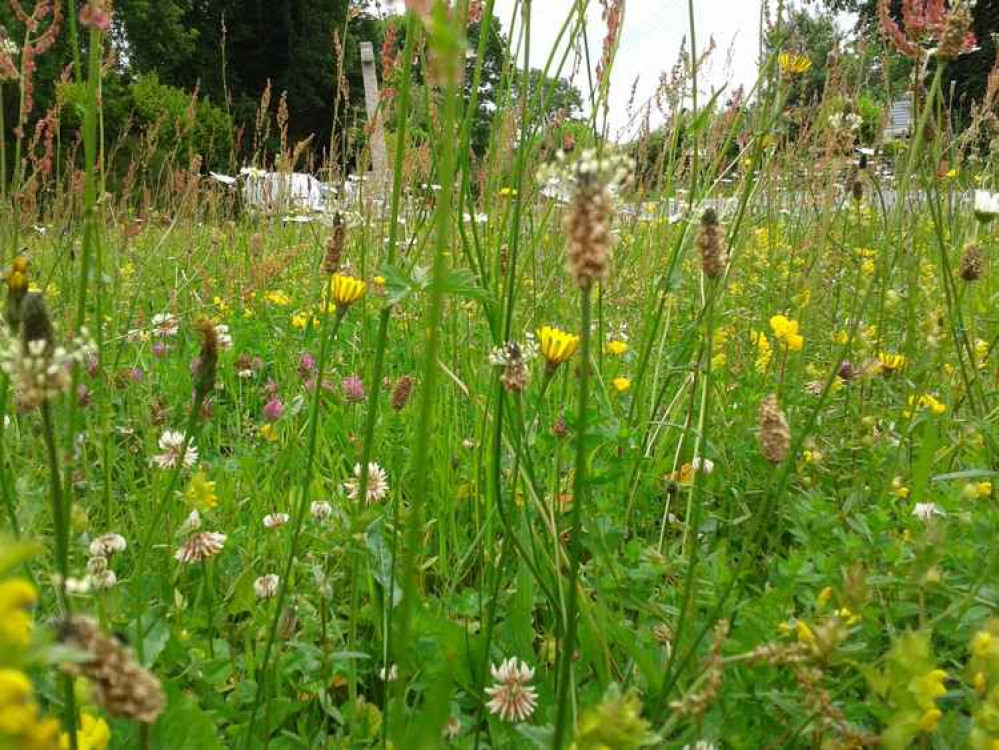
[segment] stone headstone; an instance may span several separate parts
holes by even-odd
[[[369,42],[361,42],[360,50],[365,97],[366,112],[370,128],[370,149],[373,173],[376,183],[381,183],[386,180],[388,173],[388,162],[386,150],[385,135],[382,119],[379,111],[380,97],[373,44]]]

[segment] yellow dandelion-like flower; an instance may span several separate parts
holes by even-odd
[[[580,339],[578,335],[568,333],[551,326],[543,326],[538,332],[538,337],[540,341],[540,351],[548,363],[549,368],[554,368],[570,359],[578,349]]]
[[[291,299],[288,294],[281,290],[273,290],[275,291],[268,292],[265,297],[266,301],[276,306],[287,306],[291,304]]]
[[[278,438],[277,431],[272,424],[265,424],[260,427],[259,432],[261,438],[267,442],[275,442]]]
[[[363,280],[339,273],[332,276],[329,287],[331,297],[339,309],[345,309],[363,297],[366,291],[367,285]]]
[[[620,376],[614,378],[611,383],[615,390],[619,393],[623,393],[627,391],[631,388],[631,380],[626,377]]]
[[[802,75],[808,72],[812,66],[812,62],[806,55],[792,51],[780,53],[778,60],[780,69],[785,75],[792,76]]]
[[[877,354],[879,367],[882,374],[888,375],[896,373],[902,370],[906,365],[906,360],[905,356],[900,354],[887,352],[880,352]]]
[[[606,348],[607,352],[615,356],[623,356],[629,350],[629,346],[626,342],[618,340],[612,340],[607,343]]]

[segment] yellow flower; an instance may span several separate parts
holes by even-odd
[[[848,607],[843,607],[836,612],[838,618],[850,626],[854,625],[860,622],[861,618],[860,616],[854,613]]]
[[[817,600],[820,605],[825,605],[830,600],[833,593],[831,587],[827,586],[820,591]]]
[[[204,471],[200,471],[192,475],[189,486],[185,494],[189,504],[200,511],[205,511],[214,508],[218,505],[218,499],[215,490],[216,483],[213,481],[209,481]]]
[[[28,609],[37,602],[37,592],[31,584],[22,579],[12,579],[0,583],[0,646],[25,646],[29,643],[32,629],[32,621]]]
[[[268,442],[275,442],[278,438],[277,432],[275,428],[272,424],[265,424],[259,428],[259,433],[262,439]]]
[[[330,283],[330,293],[333,300],[339,309],[345,309],[363,297],[366,291],[367,284],[361,279],[338,273],[332,276]]]
[[[308,326],[311,316],[305,312],[297,312],[292,317],[291,323],[294,328],[303,329]]]
[[[797,321],[789,319],[782,315],[774,315],[769,322],[772,330],[776,337],[786,345],[789,351],[799,351],[803,348],[804,340],[803,336],[799,332],[799,325]]]
[[[375,285],[381,287],[387,282],[384,276],[375,276],[372,280]]]
[[[504,187],[499,190],[499,196],[508,198],[511,197],[515,197],[519,194],[516,188]]]
[[[106,750],[110,742],[111,734],[109,726],[104,719],[95,717],[87,713],[83,713],[77,734],[78,750]],[[68,733],[63,733],[60,738],[59,750],[69,750],[70,744]]]
[[[896,486],[893,486],[893,491],[899,499],[904,499],[908,498],[910,494],[910,490],[906,487],[900,483]]]
[[[543,326],[538,332],[541,353],[547,361],[550,368],[554,368],[568,360],[575,354],[580,341],[580,337],[550,326]]]
[[[793,76],[802,75],[808,72],[811,68],[812,62],[807,56],[797,52],[789,51],[780,54],[778,60],[781,71],[786,75]]]
[[[929,394],[923,394],[917,399],[911,395],[908,401],[910,407],[918,403],[919,407],[928,409],[935,415],[940,415],[946,412],[947,406]],[[910,412],[906,411],[906,416],[911,416]]]
[[[874,260],[867,259],[863,261],[861,265],[861,269],[864,274],[869,276],[874,274],[876,267]]]
[[[613,340],[606,344],[606,351],[615,356],[622,356],[629,350],[629,346],[625,341]]]
[[[816,638],[811,628],[802,620],[798,620],[795,626],[796,634],[799,641],[806,644],[811,645],[815,643]]]
[[[631,388],[631,381],[629,378],[620,376],[613,379],[611,382],[613,386],[618,393],[623,393],[627,391]]]
[[[940,669],[934,669],[921,677],[913,679],[908,686],[910,691],[914,696],[919,707],[927,712],[935,708],[935,700],[947,693],[943,683],[947,678],[947,673]]]
[[[772,360],[772,350],[770,342],[764,333],[760,332],[752,332],[750,338],[751,342],[757,347],[757,357],[755,363],[756,370],[761,374],[766,372]]]
[[[999,652],[998,645],[995,636],[989,631],[982,630],[977,632],[972,638],[971,649],[973,656],[984,659],[990,657],[994,651]]]
[[[938,708],[931,708],[924,712],[919,721],[919,729],[925,733],[932,733],[937,730],[940,720],[943,714]]]
[[[268,302],[277,306],[287,306],[291,304],[291,299],[283,290],[273,290],[275,291],[268,292],[265,298]]]
[[[976,692],[983,695],[987,689],[988,683],[986,675],[983,672],[979,671],[974,674],[972,680],[972,684]]]
[[[901,371],[906,366],[906,359],[904,355],[886,352],[878,352],[878,362],[881,373],[888,375]]]

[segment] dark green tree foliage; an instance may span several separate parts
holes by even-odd
[[[262,92],[270,81],[276,96],[287,91],[290,135],[295,139],[316,134],[321,144],[328,144],[333,126],[337,65],[334,35],[338,33],[344,45],[344,72],[355,104],[363,101],[358,45],[364,39],[380,45],[380,28],[375,18],[359,13],[348,22],[348,0],[141,0],[119,0],[116,6],[136,71],[155,71],[163,82],[192,91],[196,87],[214,102],[228,105],[238,123],[251,122]],[[341,106],[342,127],[348,114]]]

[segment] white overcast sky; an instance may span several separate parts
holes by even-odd
[[[637,78],[636,105],[648,101],[657,89],[660,74],[669,72],[676,61],[683,38],[689,36],[687,0],[626,0],[623,27],[613,72],[609,104],[611,136],[620,136],[628,121],[627,106],[633,84]],[[708,94],[711,88],[728,83],[727,93],[744,83],[748,88],[755,80],[759,40],[760,0],[694,0],[695,24],[698,48],[704,49],[713,35],[717,48],[702,74],[701,91]],[[532,67],[542,67],[564,21],[576,0],[533,0],[531,25]],[[597,0],[589,0],[588,33],[592,62],[597,63],[606,29]],[[507,32],[516,4],[515,0],[496,0],[496,13]],[[587,85],[584,71],[575,80],[586,100]]]

